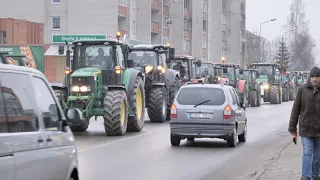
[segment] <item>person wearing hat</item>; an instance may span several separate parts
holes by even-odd
[[[301,136],[301,140],[303,148],[302,167],[302,175],[301,180],[320,180],[320,91],[320,68],[316,67],[311,68],[310,75],[308,81],[300,86],[297,93],[296,98],[293,105],[288,130],[294,138],[294,140],[297,135],[297,125],[299,121],[299,135]]]

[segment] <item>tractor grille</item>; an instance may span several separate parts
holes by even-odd
[[[85,86],[89,86],[91,87],[91,91],[87,92],[80,92],[81,96],[86,96],[91,94],[94,90],[94,77],[92,76],[90,77],[72,77],[72,86],[80,86],[78,87]],[[75,95],[79,93],[77,93],[72,93],[72,95]]]

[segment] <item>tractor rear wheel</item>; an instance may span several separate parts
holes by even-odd
[[[270,89],[269,90],[269,94],[270,104],[279,104],[280,102],[279,87],[280,86],[275,85],[271,85]]]
[[[289,101],[291,101],[295,100],[295,97],[294,90],[295,89],[291,88],[289,90]]]
[[[282,102],[288,102],[289,98],[288,97],[288,89],[289,88],[285,87],[283,89]]]
[[[122,90],[111,90],[106,93],[104,100],[104,123],[105,131],[108,136],[121,136],[125,134],[126,133],[128,116],[127,104],[127,99],[126,92]]]
[[[257,100],[258,102],[257,96],[258,98],[257,91],[253,90],[252,90],[250,91],[249,92],[249,102],[251,107],[256,107],[258,103]]]
[[[153,87],[150,92],[148,104],[148,108],[147,110],[149,118],[150,116],[150,121],[153,123],[159,122],[162,123],[166,121],[167,113],[167,97],[166,88],[164,87]]]
[[[257,101],[258,99],[257,104],[258,108],[261,104],[261,99],[262,99],[261,95],[261,91],[260,88],[257,92]]]
[[[145,111],[145,93],[144,89],[143,82],[142,78],[138,76],[135,81],[134,89],[133,90],[132,94],[130,94],[130,101],[129,103],[133,112],[135,113],[135,116],[129,117],[128,118],[127,132],[137,132],[142,130],[144,125]]]
[[[170,116],[171,106],[174,101],[175,98],[177,93],[178,93],[179,89],[179,78],[177,77],[176,76],[175,80],[172,85],[169,91],[170,91],[169,94],[169,98],[170,98],[168,102],[167,113],[167,120],[170,120]]]

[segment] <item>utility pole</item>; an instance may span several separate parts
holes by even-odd
[[[259,39],[260,37],[259,41],[260,39],[259,44],[260,54],[260,58],[259,59],[261,63],[262,61],[262,41],[261,32],[261,28],[263,24],[268,23],[274,21],[276,21],[276,19],[271,19],[271,20],[263,22],[260,24],[259,35]]]

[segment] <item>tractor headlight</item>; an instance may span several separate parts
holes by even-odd
[[[72,88],[72,92],[87,92],[91,91],[91,87],[89,86],[80,86],[82,87],[77,86],[73,86]]]
[[[165,68],[162,66],[158,66],[157,68],[161,73],[165,73]]]
[[[269,89],[269,85],[267,84],[265,84],[263,85],[264,89]]]
[[[146,66],[145,68],[145,72],[148,73],[151,71],[152,71],[153,67],[154,66]]]
[[[80,91],[80,87],[78,86],[73,86],[72,88],[72,92],[79,92]]]

